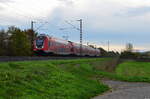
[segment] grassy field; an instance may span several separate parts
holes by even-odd
[[[105,62],[112,60],[109,58],[102,58],[100,59],[90,59],[70,60],[49,61],[40,61],[20,62],[16,62],[0,63],[0,99],[89,99],[89,98],[104,92],[108,90],[109,88],[101,83],[99,81],[96,76],[97,76],[97,71],[95,67],[95,66],[99,66]]]
[[[122,64],[119,65],[116,70],[117,75],[126,76],[133,76],[146,77],[150,77],[150,62],[136,62],[132,61],[130,62],[126,62]]]
[[[126,62],[119,64],[115,70],[114,69],[115,66],[117,61],[115,59],[109,58],[102,58],[98,59],[80,59],[74,60],[42,61],[34,61],[16,62],[0,63],[0,99],[89,99],[92,97],[102,93],[110,89],[105,85],[99,82],[100,77],[101,78],[107,78],[111,79],[118,80],[133,82],[150,82],[150,62],[136,62],[132,61]]]
[[[104,77],[116,80],[119,80],[133,82],[150,82],[150,62],[141,62],[129,61],[118,65],[117,68],[116,68],[114,73],[103,71],[97,71],[98,74],[101,75],[102,78],[106,78]]]

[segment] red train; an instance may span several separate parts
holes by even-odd
[[[62,55],[75,55],[79,56],[80,54],[80,44],[75,43],[73,42],[60,39],[54,37],[50,37],[46,35],[42,34],[38,36],[37,37],[34,41],[34,52],[39,53],[51,54]],[[88,46],[83,45],[82,48],[82,56],[100,56],[100,51],[98,49],[92,48]]]

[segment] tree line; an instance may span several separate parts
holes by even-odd
[[[105,57],[113,57],[121,55],[118,53],[120,52],[108,51],[107,51],[101,47],[98,47],[97,49],[101,50],[100,51],[100,56]],[[90,47],[95,48],[96,48],[94,45],[89,45]]]
[[[0,30],[0,56],[28,56],[33,55],[33,50],[32,52],[33,44],[34,43],[32,43],[37,34],[38,33],[36,33],[32,30],[30,29],[26,30],[22,30],[16,27],[12,26],[7,29],[9,30]]]

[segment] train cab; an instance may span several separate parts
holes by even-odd
[[[39,51],[43,52],[41,51],[47,51],[48,49],[47,40],[48,42],[49,38],[47,35],[40,34],[42,35],[37,36],[35,40],[34,41],[34,51],[37,51],[35,52]]]

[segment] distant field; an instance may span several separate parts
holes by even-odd
[[[119,65],[116,70],[117,75],[126,76],[133,76],[146,77],[150,77],[150,62],[137,62],[131,61],[133,62],[126,62],[122,64]]]
[[[114,72],[110,73],[112,72],[101,71],[97,71],[97,72],[102,78],[106,78],[105,77],[110,79],[119,80],[131,82],[150,82],[150,62],[141,62],[129,61],[118,65]]]
[[[49,61],[40,61],[20,62],[16,62],[0,63],[0,99],[89,99],[89,98],[104,92],[108,90],[109,88],[105,85],[104,85],[98,81],[100,80],[96,77],[97,75],[96,71],[94,67],[95,65],[100,66],[105,61],[109,61],[112,59],[108,58],[103,58],[99,59],[87,59],[69,60]]]

